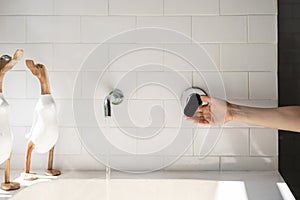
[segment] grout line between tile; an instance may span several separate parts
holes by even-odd
[[[218,1],[218,6],[219,16],[221,16],[221,0]]]
[[[108,8],[108,16],[110,16],[110,0],[107,0],[108,6],[107,10]]]
[[[79,29],[80,27],[79,34],[79,42],[81,45],[82,41],[82,16],[80,16],[79,21]]]
[[[25,39],[24,37],[25,40],[25,43],[29,42],[28,41],[28,18],[26,15],[24,19],[25,21],[25,28],[24,26],[25,30],[25,34],[24,32],[25,35]]]
[[[192,42],[193,40],[193,18],[191,15],[190,20],[190,33],[191,35],[190,34],[191,40]]]
[[[249,43],[249,27],[250,29],[249,24],[249,16],[247,16],[246,19],[246,35],[247,43]]]
[[[248,132],[248,146],[249,144],[248,149],[248,156],[251,157],[251,133],[250,135],[251,132],[249,127]]]
[[[53,8],[52,13],[54,16],[56,12],[55,10],[55,7],[56,3],[55,5],[55,0],[53,0],[52,3]]]
[[[248,98],[250,101],[250,72],[247,72],[248,84]]]
[[[162,15],[165,16],[165,0],[163,0],[163,11],[162,9],[163,13]]]

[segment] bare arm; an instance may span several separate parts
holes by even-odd
[[[243,106],[232,104],[222,100],[206,97],[202,96],[202,101],[209,102],[209,105],[204,107],[199,107],[195,114],[192,118],[187,118],[189,120],[202,125],[216,125],[225,123],[232,120],[250,124],[279,129],[300,132],[300,106],[291,106],[275,108],[259,108]]]
[[[300,106],[291,106],[275,108],[255,108],[230,104],[230,108],[233,118],[233,120],[250,124],[258,125],[270,128],[274,128],[283,130],[287,130],[291,131],[300,132]]]

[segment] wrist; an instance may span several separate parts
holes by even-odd
[[[228,103],[228,111],[229,121],[237,121],[238,119],[238,115],[240,108],[240,106],[234,104]]]

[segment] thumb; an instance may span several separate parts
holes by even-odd
[[[211,102],[211,98],[207,96],[201,96],[201,100],[204,102],[212,103]]]

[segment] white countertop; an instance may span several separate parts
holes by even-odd
[[[241,171],[227,172],[205,171],[163,171],[146,174],[129,174],[113,171],[111,173],[111,179],[189,179],[229,182],[241,182],[245,187],[248,200],[269,200],[292,199],[291,194],[284,181],[278,172],[274,171]],[[105,171],[62,171],[62,175],[58,177],[45,177],[42,172],[38,172],[40,179],[33,181],[23,181],[20,177],[20,171],[11,171],[11,176],[12,180],[17,181],[21,183],[21,189],[16,191],[6,192],[0,190],[0,200],[5,200],[25,188],[37,183],[56,179],[105,179]],[[0,170],[1,175],[0,176],[3,181],[3,170]]]

